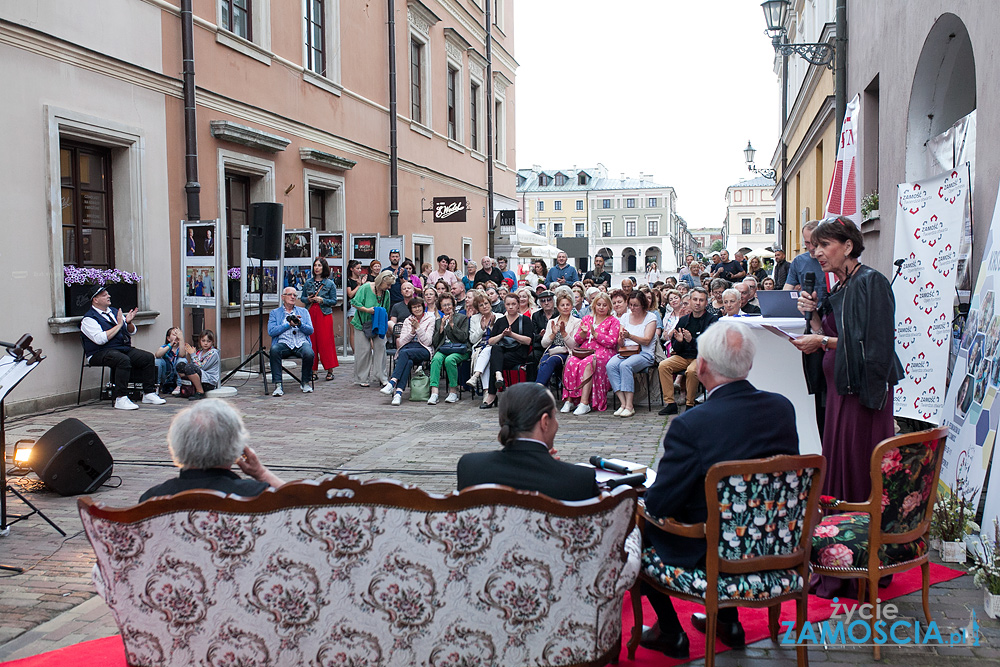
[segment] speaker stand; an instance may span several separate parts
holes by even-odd
[[[0,399],[0,486],[4,490],[0,495],[0,537],[8,535],[10,531],[10,526],[35,514],[42,518],[60,534],[66,538],[66,533],[56,524],[18,491],[7,483],[6,449],[5,414],[4,400]],[[8,516],[7,509],[7,492],[11,493],[32,510],[26,514]],[[0,564],[0,570],[22,573],[24,568]]]

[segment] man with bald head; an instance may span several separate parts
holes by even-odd
[[[475,284],[482,283],[484,284],[489,281],[493,282],[498,286],[503,282],[504,278],[501,271],[493,265],[492,257],[484,256],[481,260],[481,269],[475,274],[474,281]]]

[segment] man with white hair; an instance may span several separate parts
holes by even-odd
[[[747,276],[741,281],[748,286],[749,294],[748,304],[759,307],[759,303],[757,298],[758,282],[754,276]]]
[[[270,313],[267,327],[268,335],[272,338],[269,356],[272,381],[275,385],[272,396],[283,396],[282,375],[282,359],[292,356],[300,357],[302,361],[301,391],[305,393],[313,392],[310,380],[315,355],[309,338],[314,330],[309,313],[306,309],[295,305],[298,297],[298,291],[292,287],[287,287],[282,290],[281,300],[282,304]]]
[[[247,444],[248,434],[239,413],[225,401],[218,399],[207,399],[179,412],[174,418],[167,435],[168,444],[174,464],[181,469],[178,476],[151,488],[140,496],[139,502],[158,496],[166,496],[194,489],[214,490],[249,497],[257,496],[269,487],[279,488],[284,482],[266,468]],[[230,469],[235,462],[251,479],[242,478]]]
[[[492,280],[498,287],[504,280],[502,273],[497,267],[493,266],[492,258],[488,256],[481,257],[481,267],[474,276],[474,284],[485,283]]]
[[[750,289],[747,283],[743,282],[736,282],[732,287],[740,293],[741,301],[741,311],[745,314],[761,314],[760,307],[750,304]]]
[[[706,521],[705,477],[709,468],[717,462],[762,458],[777,455],[797,455],[799,451],[794,408],[788,399],[778,394],[758,390],[746,380],[754,359],[755,345],[748,328],[733,322],[724,321],[713,324],[698,340],[697,375],[708,392],[708,399],[701,405],[673,419],[663,440],[663,454],[658,466],[656,479],[645,494],[646,510],[654,516],[674,519],[682,523],[697,523]],[[689,571],[705,568],[706,541],[702,539],[674,536],[648,525],[646,535],[652,547],[643,553],[643,570],[670,572],[676,567]],[[645,586],[643,591],[657,615],[657,623],[643,630],[640,645],[675,658],[688,658],[689,644],[669,597]],[[743,646],[746,638],[735,608],[723,608],[718,611],[717,637],[731,647]],[[696,630],[705,631],[704,614],[693,614],[691,621]]]

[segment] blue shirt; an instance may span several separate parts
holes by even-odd
[[[818,301],[820,304],[825,300],[826,294],[826,277],[818,261],[807,252],[797,256],[791,261],[786,281],[786,286],[803,285],[806,273],[811,272],[815,273],[815,282]]]
[[[287,313],[285,307],[282,305],[270,312],[268,324],[268,334],[272,339],[272,343],[282,343],[292,349],[298,348],[305,343],[309,342],[309,337],[313,332],[313,326],[308,311],[304,308],[295,305],[292,313]],[[286,321],[286,317],[291,314],[297,316],[301,322],[300,326],[294,327]]]
[[[509,270],[507,271],[502,271],[502,275],[504,278],[508,278],[512,281],[515,288],[518,284],[518,282],[515,273]]]
[[[565,278],[566,284],[570,285],[579,280],[579,275],[575,267],[567,262],[565,268],[561,268],[557,265],[552,267],[548,272],[546,276],[546,286],[558,281],[561,278]]]

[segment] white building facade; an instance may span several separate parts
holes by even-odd
[[[732,255],[738,249],[746,247],[756,250],[774,246],[778,241],[776,204],[773,195],[775,183],[772,179],[759,177],[742,181],[728,187],[726,192],[727,212],[724,228],[724,246]]]

